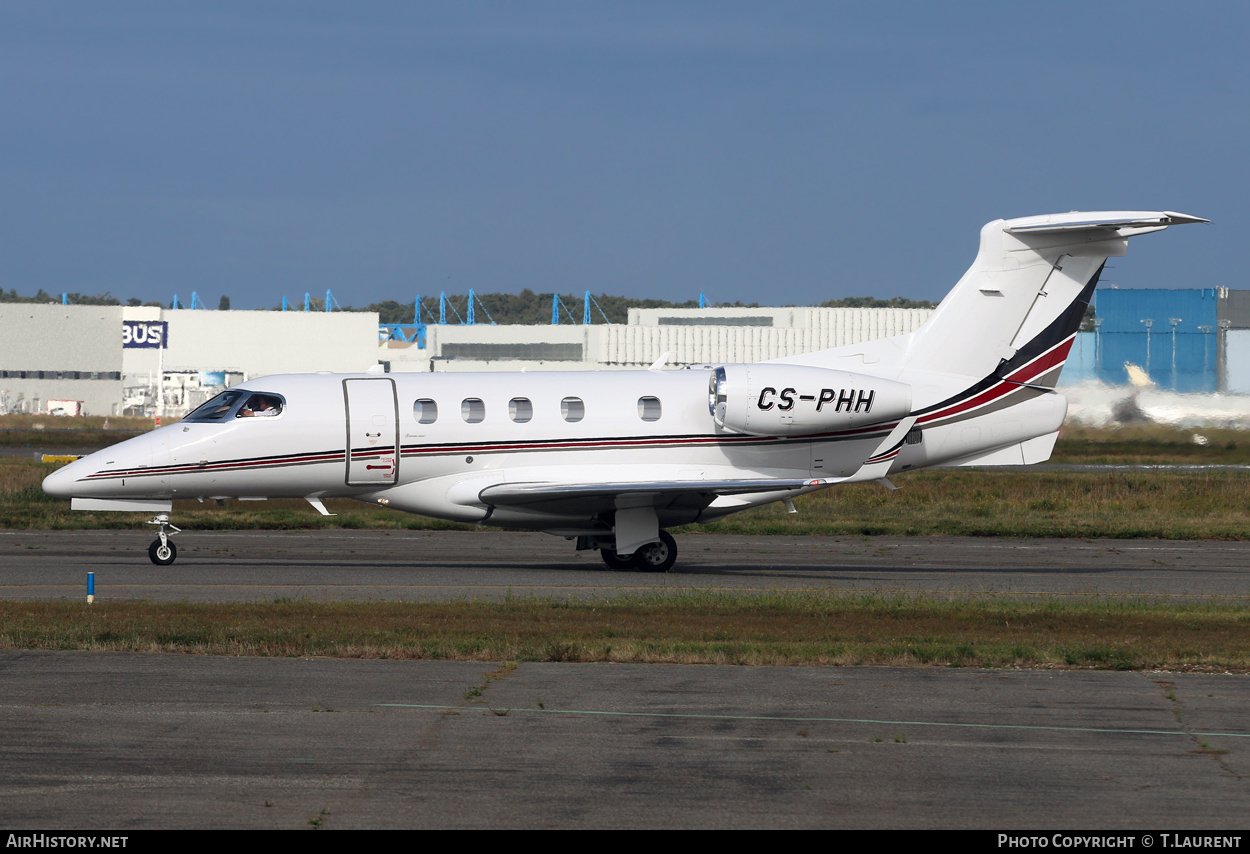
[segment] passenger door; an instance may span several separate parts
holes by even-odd
[[[395,384],[391,378],[347,378],[343,381],[347,427],[346,482],[348,486],[382,486],[396,483],[398,478],[399,443],[397,398]]]

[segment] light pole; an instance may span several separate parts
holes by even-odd
[[[1102,359],[1101,336],[1100,330],[1105,318],[1095,317],[1094,321],[1095,333],[1095,372],[1098,380],[1102,381]]]
[[[1172,346],[1172,390],[1177,391],[1177,364],[1176,331],[1177,327],[1183,320],[1179,318],[1169,318],[1169,322],[1171,326]]]
[[[1201,325],[1197,328],[1204,334],[1204,353],[1203,380],[1204,390],[1208,390],[1206,387],[1208,382],[1209,362],[1209,351],[1210,333],[1213,327],[1209,325]]]
[[[1225,319],[1218,321],[1216,368],[1217,382],[1217,391],[1222,392],[1227,391],[1227,336],[1232,321]]]
[[[1148,376],[1150,374],[1151,364],[1151,331],[1153,324],[1153,319],[1143,319],[1139,322],[1144,323],[1147,331],[1147,348],[1145,370]]]

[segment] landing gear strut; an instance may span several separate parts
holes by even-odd
[[[173,533],[181,533],[180,529],[170,523],[168,514],[160,513],[146,524],[159,525],[158,538],[151,543],[148,550],[150,561],[159,566],[167,566],[174,563],[177,553],[176,547],[170,539],[171,533],[166,531],[169,529]]]
[[[638,571],[664,573],[669,571],[675,563],[677,555],[675,539],[665,531],[659,531],[660,541],[643,545],[631,555],[620,555],[610,548],[601,548],[601,555],[604,562],[610,569],[634,569]]]

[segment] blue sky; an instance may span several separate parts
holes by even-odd
[[[0,19],[0,287],[168,300],[196,291],[212,307],[226,293],[236,309],[266,307],[330,289],[343,305],[468,291],[584,291],[654,298],[799,304],[852,295],[940,299],[975,255],[978,228],[991,219],[1077,209],[1172,209],[1214,220],[1139,239],[1103,278],[1124,287],[1244,287],[1245,201],[1250,143],[1250,6],[1229,2],[973,3],[705,2],[260,2],[61,2],[4,0]]]

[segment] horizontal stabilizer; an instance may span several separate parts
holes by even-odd
[[[1078,212],[1020,218],[1006,221],[1004,231],[1015,234],[1026,233],[1053,233],[1091,229],[1117,230],[1127,228],[1133,229],[1142,228],[1156,229],[1178,224],[1210,222],[1206,219],[1169,211],[1159,212],[1140,211],[1124,212],[1117,211],[1096,213]]]

